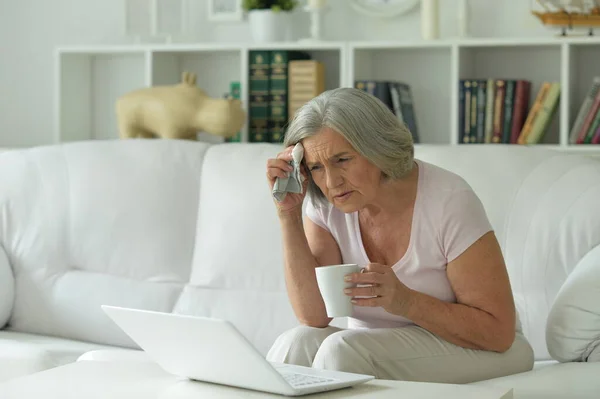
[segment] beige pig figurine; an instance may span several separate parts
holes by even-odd
[[[240,100],[217,98],[212,98],[196,86],[196,75],[185,71],[182,76],[182,82],[172,86],[159,86],[140,89],[123,95],[117,100],[116,109],[118,123],[121,138],[152,138],[185,139],[196,140],[198,132],[204,132],[223,137],[230,137],[236,134],[244,125],[246,118],[246,113],[242,108]]]

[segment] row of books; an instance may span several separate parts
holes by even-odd
[[[532,88],[532,81],[521,79],[461,79],[459,83],[459,143],[492,143],[515,144],[535,144],[541,141],[549,126],[558,104],[560,93],[560,84],[555,82],[543,82],[531,106],[530,99]]]
[[[303,51],[281,50],[254,50],[249,53],[249,95],[248,126],[249,142],[258,143],[264,142],[277,143],[282,142],[286,129],[296,109],[309,100],[324,91],[324,68],[322,63],[312,59],[309,53]]]
[[[587,93],[580,107],[574,123],[571,129],[569,138],[570,144],[600,144],[600,75],[593,78]]]
[[[414,100],[410,85],[403,82],[395,81],[367,80],[355,80],[354,87],[360,89],[374,96],[383,102],[409,130],[413,138],[413,143],[419,143],[420,141],[415,111]]]

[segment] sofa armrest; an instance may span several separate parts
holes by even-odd
[[[6,253],[1,245],[0,248],[0,330],[5,326],[9,319],[13,308],[15,293],[15,284],[13,272]]]

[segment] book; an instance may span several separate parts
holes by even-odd
[[[485,118],[485,124],[484,143],[492,143],[493,131],[494,127],[493,123],[494,117],[494,101],[496,93],[496,84],[495,79],[488,79],[486,83],[487,86],[485,104],[486,113]]]
[[[514,107],[512,117],[510,138],[509,142],[512,144],[518,144],[518,138],[524,124],[529,107],[529,102],[531,86],[531,82],[527,80],[517,80],[516,85],[514,99]]]
[[[506,80],[502,79],[498,79],[495,83],[496,83],[496,89],[494,101],[493,130],[492,139],[492,143],[501,143],[503,136],[503,127],[505,108],[506,84]]]
[[[278,143],[282,142],[286,128],[288,124],[290,116],[288,112],[289,100],[288,102],[289,70],[289,63],[294,60],[307,60],[311,58],[307,52],[286,50],[272,50],[270,55],[270,74],[269,97],[269,127],[270,131],[269,140],[271,142]]]
[[[576,144],[584,144],[587,133],[590,128],[592,124],[596,114],[600,108],[600,90],[596,92],[590,107],[583,121],[582,125],[577,134]]]
[[[551,119],[555,112],[560,96],[560,83],[555,82],[546,85],[547,88],[544,96],[536,110],[536,115],[529,132],[524,139],[527,144],[532,144],[539,143],[542,139],[547,130],[547,128],[550,123]]]
[[[325,68],[323,63],[315,60],[292,60],[289,64],[288,89],[288,114],[290,119],[294,116],[297,110],[306,103],[312,99],[325,91]]]
[[[355,87],[367,92],[380,100],[393,112],[400,122],[404,124],[411,134],[414,143],[419,143],[420,139],[418,129],[413,95],[410,85],[404,82],[396,81],[364,80],[356,80]]]
[[[596,76],[598,77],[594,77],[586,95],[579,109],[577,116],[573,125],[570,132],[569,139],[570,144],[576,144],[578,140],[580,131],[582,130],[584,122],[593,104],[597,94],[600,90],[600,76]]]
[[[269,121],[270,111],[269,102],[270,80],[270,62],[271,52],[266,50],[253,50],[249,52],[249,86],[248,90],[249,100],[249,111],[248,136],[249,142],[270,142],[269,129]]]
[[[527,144],[527,139],[533,130],[533,127],[536,120],[541,113],[541,109],[548,93],[551,87],[551,82],[543,82],[539,90],[532,106],[528,114],[522,129],[517,140],[518,144]]]
[[[230,97],[234,99],[240,99],[241,97],[241,85],[239,81],[234,81],[230,82],[230,89],[228,95],[227,93],[227,97]],[[241,131],[237,132],[234,136],[226,138],[224,142],[241,142],[242,140],[241,133],[242,135]]]

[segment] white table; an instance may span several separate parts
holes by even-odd
[[[142,362],[81,361],[8,381],[0,385],[0,399],[26,399],[41,398],[48,399],[91,398],[130,399],[145,398],[167,399],[230,398],[284,398],[282,396],[206,383],[184,380],[168,374],[155,363]],[[374,380],[359,386],[320,394],[313,394],[305,397],[312,399],[323,398],[332,398],[407,399],[411,398],[480,399],[513,399],[512,390],[497,388],[489,388],[459,385]]]

